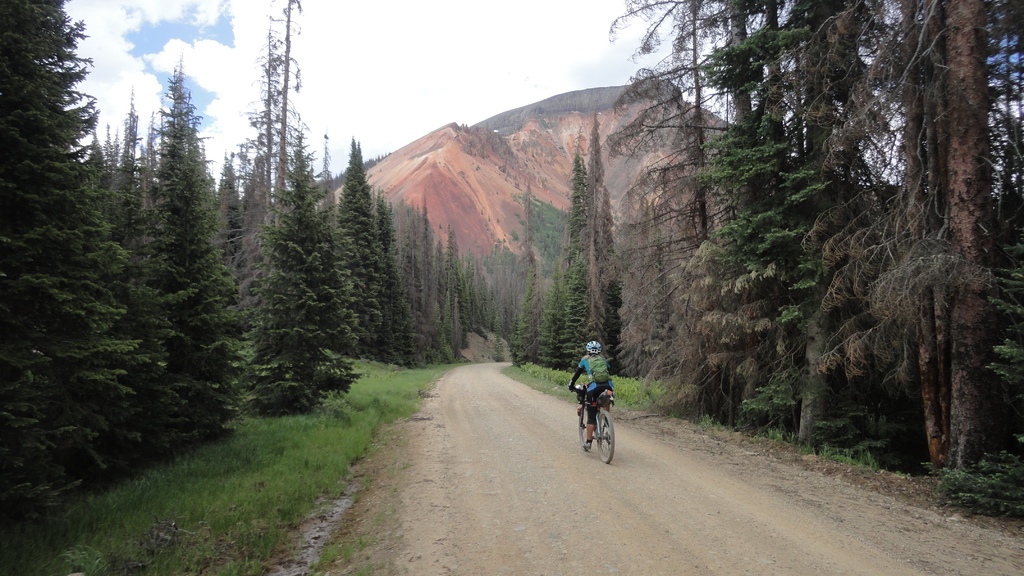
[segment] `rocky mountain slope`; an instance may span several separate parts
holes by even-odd
[[[454,230],[462,253],[487,254],[496,245],[503,245],[517,252],[524,227],[522,197],[528,188],[538,200],[566,210],[570,204],[572,160],[577,150],[586,160],[591,145],[590,136],[595,114],[598,120],[606,184],[615,207],[652,154],[639,158],[610,157],[604,141],[639,112],[639,104],[617,109],[613,105],[625,87],[610,87],[572,92],[499,114],[474,126],[451,124],[442,127],[405,146],[386,157],[368,171],[369,183],[394,203],[402,202],[418,208],[425,204],[430,220],[442,238],[450,225]]]

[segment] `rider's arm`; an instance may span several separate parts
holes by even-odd
[[[571,380],[570,385],[574,385],[578,379],[582,374],[586,373],[586,369],[582,360],[576,370]]]

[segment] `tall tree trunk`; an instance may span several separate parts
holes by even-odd
[[[301,12],[301,5],[299,0],[287,0],[285,11],[285,29],[283,67],[281,98],[280,126],[278,140],[278,157],[275,190],[284,190],[288,163],[288,149],[287,142],[289,90],[290,86],[291,44],[291,36],[292,10],[294,5]]]
[[[993,337],[997,316],[989,300],[995,293],[994,284],[988,281],[995,247],[993,235],[995,231],[991,178],[989,167],[988,112],[988,93],[986,59],[986,16],[984,0],[952,0],[947,3],[947,85],[950,137],[948,149],[950,220],[951,238],[954,249],[976,272],[963,283],[954,301],[951,315],[953,364],[951,377],[952,385],[950,465],[957,469],[976,463],[985,453],[998,451],[1002,442],[1002,415],[1000,381],[986,366],[992,361]]]
[[[941,71],[935,65],[943,50],[941,0],[926,0],[925,7],[913,0],[906,0],[903,5],[904,21],[909,28],[904,37],[915,39],[904,44],[904,57],[910,74],[903,86],[903,97],[906,120],[904,128],[904,154],[906,166],[906,203],[914,243],[941,239],[947,210],[946,204],[945,155],[940,147],[946,140],[946,125],[938,120],[944,116],[946,98],[941,86]],[[926,288],[918,307],[917,334],[917,376],[923,404],[925,433],[931,464],[937,467],[945,466],[948,458],[949,444],[950,353],[948,343],[948,309],[947,296],[941,287]],[[918,40],[921,36],[929,49],[921,53]]]
[[[925,433],[931,464],[937,468],[945,467],[948,458],[950,434],[950,384],[948,363],[950,358],[948,340],[945,336],[947,322],[944,303],[937,303],[933,292],[929,292],[921,303],[918,325],[918,368],[924,414]]]
[[[825,373],[819,372],[818,367],[823,356],[827,333],[824,325],[825,315],[819,312],[808,323],[805,346],[803,372],[803,380],[801,388],[801,404],[798,434],[798,441],[802,444],[811,444],[813,440],[813,434],[816,423],[825,415],[828,405],[828,395],[829,391]]]

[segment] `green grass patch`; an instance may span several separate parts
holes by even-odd
[[[753,437],[766,440],[773,442],[788,444],[797,444],[796,435],[782,428],[774,427],[759,430]]]
[[[568,391],[567,387],[574,373],[546,368],[532,364],[525,364],[521,366],[512,366],[503,370],[504,374],[533,388],[551,395],[569,398],[575,401],[575,394]],[[614,385],[616,406],[632,409],[647,409],[656,403],[666,392],[660,383],[619,376],[614,376],[612,380]]]
[[[855,466],[862,467],[877,471],[882,468],[875,457],[869,450],[861,449],[839,448],[825,445],[815,448],[814,453],[824,459]]]
[[[430,386],[448,367],[407,370],[365,363],[357,365],[362,375],[346,396],[331,397],[314,414],[277,418],[248,418],[237,422],[229,438],[202,447],[163,466],[153,468],[105,492],[84,496],[51,518],[38,522],[0,528],[3,552],[0,556],[0,574],[51,576],[83,571],[87,576],[122,574],[165,575],[169,574],[263,575],[267,559],[293,543],[289,532],[311,513],[321,498],[337,498],[346,490],[350,464],[368,451],[377,426],[413,414],[419,406],[420,391]]]

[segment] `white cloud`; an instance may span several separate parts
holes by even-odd
[[[326,131],[331,138],[334,171],[345,166],[352,137],[360,141],[365,158],[392,151],[447,123],[473,124],[498,113],[568,91],[626,83],[638,66],[628,61],[636,45],[636,34],[622,33],[615,45],[609,43],[608,27],[624,10],[625,0],[526,0],[498,5],[477,0],[392,0],[386,4],[329,0],[303,0],[303,13],[295,16],[298,34],[293,38],[293,55],[301,70],[302,90],[292,100],[309,129],[312,148]],[[259,99],[259,59],[265,50],[270,17],[280,18],[284,0],[72,0],[66,5],[71,18],[85,21],[90,38],[80,44],[80,55],[94,59],[94,70],[82,89],[99,100],[103,123],[119,127],[127,113],[132,88],[144,124],[159,107],[165,81],[180,60],[193,84],[214,96],[202,111],[208,154],[215,163],[252,135],[246,116]],[[231,47],[196,34],[187,38],[170,38],[141,58],[134,57],[126,37],[144,28],[158,34],[162,22],[191,23],[197,28],[215,24],[223,13],[229,15],[234,36]]]

